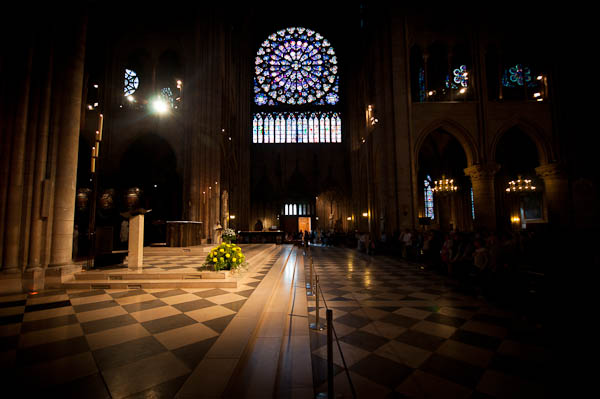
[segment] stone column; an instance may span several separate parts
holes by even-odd
[[[496,230],[496,224],[495,194],[494,185],[494,178],[496,173],[499,169],[499,165],[494,163],[482,164],[473,165],[464,169],[465,174],[471,178],[473,190],[475,214],[474,224],[476,228],[484,228],[490,230]]]
[[[59,147],[55,187],[55,194],[50,265],[55,266],[69,264],[72,260],[72,250],[75,204],[77,167],[83,80],[86,31],[85,17],[75,22],[75,29],[65,34],[66,38],[73,41],[67,45],[63,83],[64,99],[62,103],[60,126],[58,133]]]
[[[9,174],[6,208],[4,246],[4,264],[3,271],[7,273],[20,273],[20,263],[19,254],[21,246],[22,218],[26,148],[26,139],[28,123],[28,108],[30,100],[30,94],[32,63],[33,50],[31,46],[26,52],[22,65],[23,69],[22,75],[23,83],[16,87],[20,90],[14,118],[13,131],[7,134],[13,134],[12,146],[10,154],[2,154],[6,157],[10,157]]]
[[[568,202],[569,196],[568,178],[564,166],[558,163],[550,163],[552,164],[541,165],[535,169],[537,175],[543,179],[545,192],[545,199],[547,204],[548,218],[549,222],[565,228],[569,223],[569,206]]]

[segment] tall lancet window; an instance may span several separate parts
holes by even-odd
[[[255,110],[253,117],[252,134],[253,143],[342,143],[342,126],[341,115],[338,108],[340,99],[339,89],[338,60],[331,43],[317,32],[301,27],[290,27],[271,34],[261,45],[256,54],[254,83],[253,106]]]
[[[428,218],[434,219],[434,211],[433,192],[431,186],[431,178],[428,174],[425,180],[424,178],[424,201],[425,213],[425,217],[430,217]]]

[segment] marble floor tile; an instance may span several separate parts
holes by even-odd
[[[246,297],[233,293],[228,293],[226,294],[208,297],[207,300],[213,303],[220,305],[222,305],[247,299]]]
[[[453,335],[457,328],[446,325],[432,322],[428,321],[420,321],[411,327],[411,329],[433,335],[441,337],[447,339]]]
[[[436,352],[445,356],[453,358],[484,368],[488,366],[494,353],[492,351],[463,343],[449,339],[442,344],[437,350]]]
[[[119,344],[141,338],[149,335],[148,331],[139,324],[136,323],[123,326],[86,335],[85,337],[91,350],[95,350]]]
[[[401,334],[407,330],[407,328],[401,326],[380,321],[375,321],[361,328],[360,330],[368,332],[372,334],[384,337],[388,339],[392,339],[397,337]]]
[[[191,311],[185,313],[186,315],[199,322],[203,322],[209,320],[235,314],[235,312],[228,308],[219,305],[215,305]]]
[[[409,377],[403,383],[396,387],[395,391],[410,398],[447,398],[458,399],[469,398],[472,391],[465,387],[431,374],[419,370],[417,370]]]
[[[164,345],[167,349],[172,350],[208,339],[218,335],[218,333],[203,324],[197,323],[169,330],[161,333],[155,334],[155,338]]]
[[[370,354],[370,352],[361,349],[352,345],[347,344],[344,342],[340,342],[340,346],[342,349],[342,353],[347,366],[349,367],[353,365],[362,359]],[[340,352],[337,346],[338,345],[334,345],[333,354],[333,362],[340,367],[344,367],[344,364],[340,355]],[[313,354],[318,356],[326,360],[327,358],[327,346],[325,345],[317,349],[312,352]]]
[[[136,362],[163,352],[168,350],[152,336],[147,336],[131,340],[118,344],[100,348],[93,351],[94,358],[100,370],[106,370],[120,367],[127,364]]]
[[[109,307],[77,313],[76,316],[80,323],[84,323],[101,319],[105,319],[111,317],[123,315],[128,313],[121,307],[119,306],[113,306]]]
[[[124,397],[147,389],[161,383],[189,373],[190,371],[187,367],[170,352],[165,352],[144,359],[115,368],[109,369],[102,372],[107,385],[111,393],[115,397]]]
[[[421,310],[409,307],[402,307],[394,312],[394,313],[416,319],[424,319],[429,316],[431,312]]]
[[[417,347],[393,340],[392,340],[379,348],[373,352],[382,357],[395,361],[395,362],[404,364],[412,368],[419,368],[431,354],[431,352],[421,349]]]
[[[182,327],[196,323],[196,321],[182,313],[178,314],[161,318],[155,319],[141,323],[151,334],[156,334],[173,329]]]
[[[35,331],[20,335],[19,343],[19,347],[28,347],[72,338],[83,335],[83,330],[79,324],[71,324],[67,325],[44,330]]]

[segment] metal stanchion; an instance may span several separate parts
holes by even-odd
[[[319,311],[319,306],[320,308],[319,301],[319,278],[317,275],[315,278],[315,285],[314,289],[316,297],[316,318],[315,323],[311,323],[309,327],[313,330],[318,330],[320,331],[324,329],[324,325],[320,324]]]
[[[327,365],[328,387],[328,398],[334,398],[334,379],[333,356],[333,335],[332,314],[332,310],[328,308],[326,312],[327,328]]]
[[[331,398],[335,398],[334,389],[334,379],[333,356],[333,335],[332,312],[331,308],[326,310],[327,330],[327,392],[321,392],[316,396],[318,399]]]
[[[311,288],[308,292],[307,290],[307,296],[314,296],[315,294],[315,290],[316,288],[314,282],[314,267],[312,258],[311,256],[310,269],[310,280],[308,284],[307,283],[307,288]]]
[[[309,267],[310,271],[310,279],[306,284],[306,288],[311,290],[312,292],[313,280],[313,272],[312,257],[311,259],[311,263]],[[307,295],[311,295],[310,290],[309,292],[308,290]]]

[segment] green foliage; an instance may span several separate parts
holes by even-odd
[[[245,258],[240,247],[236,245],[227,243],[223,243],[217,247],[213,248],[208,255],[205,262],[205,266],[214,266],[215,271],[224,270],[234,270],[240,267],[245,262]]]

